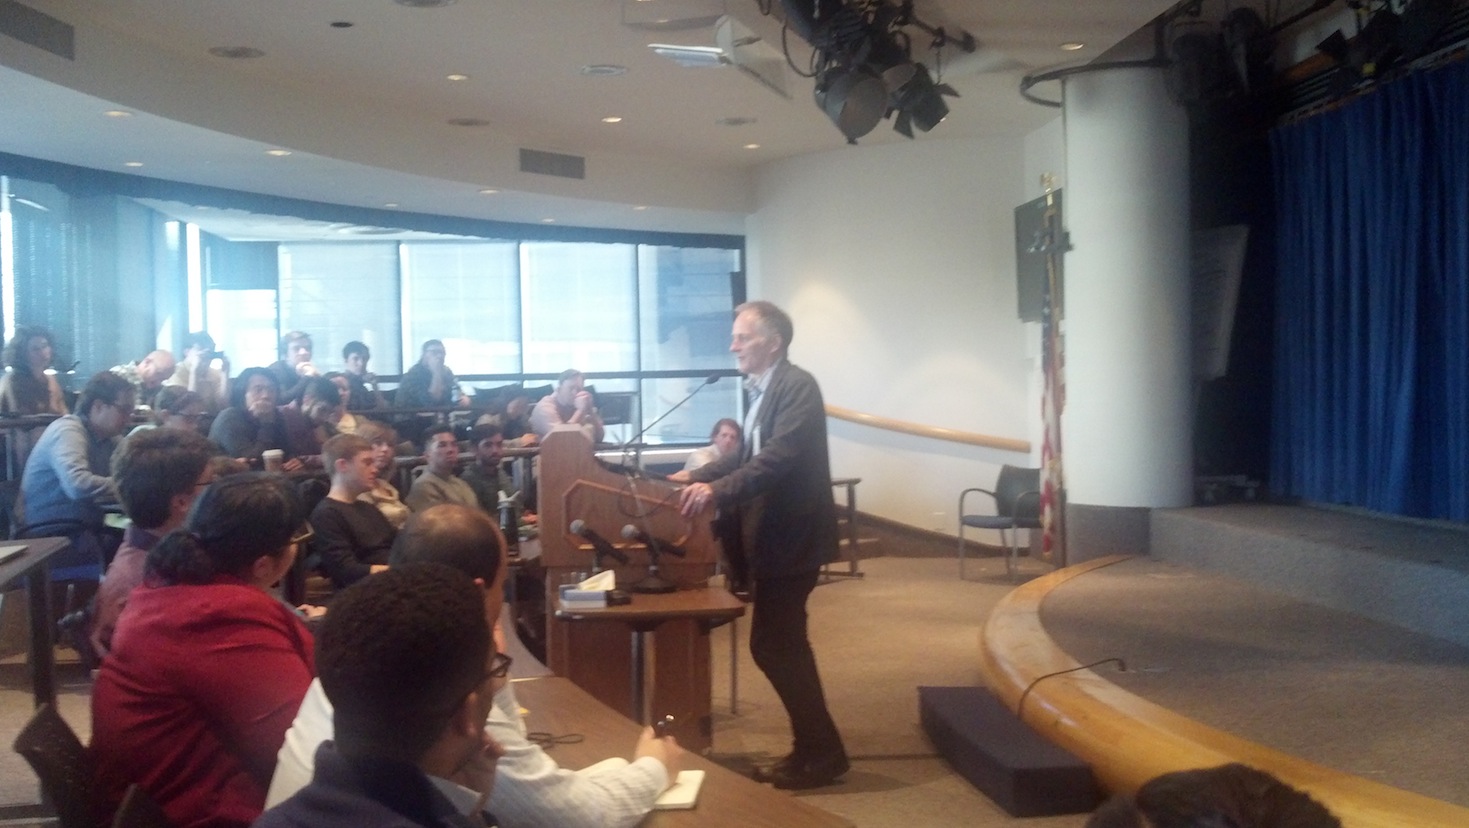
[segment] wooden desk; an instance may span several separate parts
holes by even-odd
[[[655,661],[653,631],[666,621],[681,619],[701,622],[706,630],[745,614],[745,603],[721,587],[705,587],[658,594],[635,593],[630,604],[588,609],[563,609],[557,599],[554,607],[555,617],[568,621],[615,621],[627,625],[631,632],[632,659],[631,684],[632,715],[642,724],[651,723],[653,715],[651,708],[654,690],[654,678],[650,670]]]
[[[686,752],[681,767],[706,771],[697,806],[690,810],[654,811],[640,823],[640,828],[672,828],[676,826],[699,826],[703,828],[837,828],[852,825],[849,821],[814,807],[785,792],[755,782],[691,752]],[[629,756],[640,732],[639,726],[605,705],[567,679],[555,677],[516,681],[514,687],[520,704],[529,711],[525,721],[530,730],[559,734],[580,733],[584,741],[553,746],[549,752],[564,768],[579,769],[612,756]]]
[[[69,539],[62,537],[48,537],[8,541],[0,546],[24,545],[26,549],[0,563],[0,589],[21,577],[25,578],[28,595],[30,627],[29,659],[34,701],[37,708],[46,703],[55,703],[54,654],[53,620],[50,603],[50,558],[59,551],[69,546]]]

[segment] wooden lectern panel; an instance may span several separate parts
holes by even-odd
[[[626,566],[608,558],[603,565],[615,569],[619,588],[628,590],[649,573],[649,552],[644,544],[622,538],[622,527],[631,525],[660,541],[675,544],[686,551],[685,558],[662,554],[658,574],[684,588],[702,587],[713,573],[718,553],[707,516],[690,521],[678,514],[678,486],[659,479],[626,476],[597,462],[590,439],[578,429],[568,428],[551,432],[541,445],[539,486],[541,562],[546,574],[547,665],[556,674],[568,678],[603,703],[631,717],[631,627],[619,621],[563,621],[551,614],[560,583],[572,572],[591,572],[594,562],[593,545],[569,531],[572,522],[579,519],[630,558]],[[653,706],[656,715],[673,714],[679,723],[673,731],[683,747],[703,753],[712,745],[709,630],[703,621],[676,618],[659,624],[654,633],[655,670]]]

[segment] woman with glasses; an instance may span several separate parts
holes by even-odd
[[[278,475],[242,474],[216,481],[195,502],[183,527],[167,535],[148,555],[144,584],[132,593],[114,632],[111,652],[99,672],[92,694],[93,723],[91,751],[96,763],[96,791],[105,825],[130,784],[138,784],[163,810],[175,828],[249,825],[262,811],[277,751],[314,674],[312,637],[295,612],[269,592],[292,567],[300,540],[309,534],[303,506],[292,484]]]

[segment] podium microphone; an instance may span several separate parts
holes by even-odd
[[[632,524],[626,524],[621,530],[620,534],[624,539],[638,542],[648,547],[655,554],[666,553],[680,558],[685,557],[687,553],[682,547],[670,542],[657,539]]]
[[[684,398],[635,434],[621,446],[624,456],[628,447],[634,444],[656,425],[687,403],[707,386],[714,384],[721,379],[720,374],[712,374]]]
[[[570,532],[588,541],[594,548],[594,570],[600,570],[603,557],[610,557],[625,565],[629,563],[627,555],[617,549],[607,540],[594,530],[587,526],[585,521],[581,519],[573,520],[569,527]]]
[[[637,540],[647,546],[649,554],[649,564],[647,576],[629,588],[632,592],[657,594],[674,592],[678,589],[676,584],[661,577],[659,571],[660,545],[658,541],[629,523],[621,531],[622,538],[632,540]],[[666,551],[673,553],[673,549],[678,548],[677,555],[681,557],[686,554],[683,550],[670,544]]]

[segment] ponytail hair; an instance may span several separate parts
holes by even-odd
[[[146,569],[148,581],[161,585],[210,583],[219,575],[246,576],[254,562],[262,555],[278,556],[306,519],[304,505],[294,487],[282,476],[263,473],[246,473],[215,480],[195,502],[184,525],[167,536],[147,556]]]

